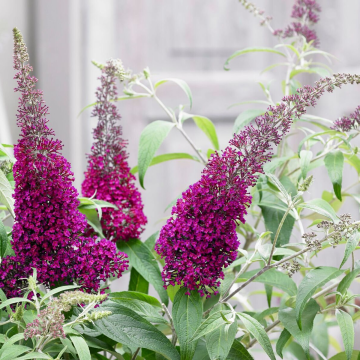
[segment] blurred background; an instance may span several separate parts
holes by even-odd
[[[90,149],[92,140],[91,131],[97,121],[90,117],[90,109],[77,116],[83,107],[95,101],[94,93],[98,84],[99,70],[91,64],[91,60],[103,62],[110,58],[121,58],[125,67],[138,73],[148,66],[155,79],[170,77],[184,79],[193,92],[193,106],[191,113],[206,116],[216,124],[221,147],[225,147],[232,134],[233,123],[238,114],[249,107],[245,105],[229,108],[233,104],[244,100],[264,99],[258,81],[265,83],[275,79],[271,87],[274,100],[281,98],[281,81],[284,76],[280,69],[260,75],[261,70],[277,60],[275,54],[259,53],[249,54],[232,61],[230,71],[223,71],[225,59],[238,49],[256,46],[273,47],[277,39],[235,0],[120,0],[54,0],[50,1],[0,0],[0,139],[2,143],[15,143],[18,137],[15,117],[18,97],[13,91],[15,85],[12,63],[12,28],[16,26],[22,31],[30,54],[30,62],[34,68],[34,74],[39,80],[38,87],[44,91],[44,98],[50,109],[50,125],[64,144],[63,154],[71,162],[76,179],[76,186],[79,191],[86,165],[85,155]],[[322,8],[321,19],[316,27],[321,43],[321,49],[337,56],[331,65],[335,72],[360,73],[359,21],[360,5],[359,0],[318,0]],[[146,189],[142,194],[149,223],[143,239],[162,227],[160,220],[169,214],[164,212],[168,204],[199,178],[202,166],[189,160],[178,160],[150,167],[144,181]],[[124,137],[129,140],[130,166],[136,166],[138,143],[141,131],[150,121],[167,120],[165,112],[151,99],[145,98],[118,103],[122,118]],[[333,120],[354,110],[360,103],[360,87],[348,86],[341,91],[323,97],[316,108],[310,112]],[[289,23],[293,0],[254,0],[255,4],[273,17],[273,28],[283,28]],[[180,104],[187,105],[188,100],[180,88],[169,83],[159,89],[159,96],[167,106],[175,108]],[[158,154],[170,152],[193,152],[187,142],[174,130],[159,149]],[[189,121],[184,128],[205,152],[212,146],[206,137]],[[331,184],[325,170],[318,174],[310,196],[319,196],[324,189],[331,191]],[[322,260],[323,265],[337,266],[343,253],[331,251]],[[349,198],[344,207],[357,221],[359,217],[358,206]],[[354,182],[356,174],[345,167],[344,187]],[[307,75],[301,79],[304,84],[312,84],[319,77]],[[360,350],[360,328],[357,324],[357,345]]]

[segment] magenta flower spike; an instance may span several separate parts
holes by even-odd
[[[10,296],[16,295],[23,284],[21,279],[32,274],[31,268],[36,268],[39,282],[49,287],[59,283],[71,283],[76,282],[88,291],[98,291],[101,283],[111,276],[120,277],[123,271],[128,268],[127,256],[117,251],[115,244],[104,239],[97,242],[94,238],[82,236],[88,225],[85,216],[77,210],[79,204],[77,191],[73,185],[74,178],[70,168],[70,163],[61,155],[62,143],[54,138],[55,134],[47,125],[48,108],[44,103],[42,91],[35,89],[37,79],[31,76],[32,67],[26,63],[29,59],[22,36],[18,30],[14,28],[14,69],[18,71],[15,77],[17,84],[15,91],[20,92],[17,123],[21,130],[20,139],[14,148],[16,162],[14,166],[15,194],[15,221],[12,237],[12,246],[16,256],[3,259],[0,274],[0,287]]]
[[[124,72],[120,60],[109,60],[102,69],[102,73],[100,77],[101,85],[96,91],[97,103],[91,115],[98,118],[98,123],[93,133],[94,141],[91,152],[88,156],[88,168],[85,174],[85,179],[82,185],[82,192],[84,196],[91,197],[109,202],[117,206],[117,209],[104,207],[101,222],[105,237],[114,242],[122,240],[127,241],[132,238],[138,238],[144,229],[147,219],[143,212],[143,206],[140,193],[135,185],[135,177],[130,172],[130,168],[127,161],[128,157],[126,150],[127,143],[122,137],[122,128],[118,123],[121,117],[116,106],[112,101],[117,97],[116,79]]]
[[[272,147],[277,145],[288,131],[294,118],[299,119],[306,111],[307,107],[316,105],[316,101],[326,92],[333,92],[335,87],[340,87],[344,84],[360,84],[360,76],[347,74],[335,74],[333,78],[326,78],[316,82],[315,87],[306,86],[297,90],[297,94],[284,97],[283,102],[276,106],[270,106],[265,114],[256,118],[254,125],[247,126],[230,140],[229,145],[221,154],[217,152],[212,155],[198,182],[190,186],[182,195],[172,210],[172,216],[163,227],[155,247],[157,252],[166,261],[162,273],[164,287],[177,284],[192,290],[197,289],[201,295],[210,296],[211,292],[216,293],[216,289],[220,284],[220,279],[224,278],[223,268],[228,266],[235,260],[239,243],[236,232],[236,225],[239,221],[245,224],[245,216],[252,199],[248,192],[249,188],[255,185],[259,174],[263,172],[263,165],[272,159]]]
[[[321,11],[321,7],[317,4],[316,0],[296,0],[296,1],[293,7],[291,17],[299,21],[293,22],[289,25],[283,30],[279,29],[274,31],[274,35],[279,36],[283,38],[288,38],[300,35],[304,36],[307,42],[313,41],[314,46],[319,46],[319,40],[317,36],[316,32],[309,27],[319,21],[319,17],[318,13]]]

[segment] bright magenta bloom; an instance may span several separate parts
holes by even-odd
[[[349,83],[360,83],[360,77],[356,75],[343,74],[335,74],[333,78],[328,78],[318,81],[314,87],[307,86],[297,90],[297,94],[284,97],[283,102],[276,106],[270,106],[265,114],[255,119],[255,125],[248,126],[230,140],[229,145],[222,153],[214,153],[202,173],[201,179],[185,191],[172,210],[172,216],[162,228],[155,249],[165,261],[162,275],[165,286],[179,284],[191,290],[198,289],[200,294],[210,296],[211,291],[215,291],[224,275],[223,269],[233,262],[236,257],[239,244],[236,232],[236,223],[245,221],[246,210],[252,201],[248,189],[255,185],[259,174],[263,172],[263,165],[272,158],[272,147],[278,145],[283,136],[287,133],[294,118],[300,118],[309,106],[315,106],[316,102],[325,91],[332,92],[334,88]]]
[[[138,238],[144,229],[147,219],[143,212],[143,206],[140,193],[135,185],[135,177],[130,172],[130,168],[127,162],[128,155],[126,151],[127,142],[122,139],[122,127],[117,124],[121,117],[116,106],[111,100],[115,99],[117,95],[115,82],[120,70],[118,61],[110,60],[103,68],[100,78],[101,86],[96,90],[97,103],[91,115],[98,118],[98,123],[93,133],[94,141],[91,152],[88,156],[88,169],[85,173],[85,179],[82,185],[82,195],[89,197],[94,196],[98,199],[107,201],[117,206],[118,210],[111,208],[104,208],[101,221],[104,234],[106,238],[114,242],[121,240],[127,241],[131,238]]]
[[[48,108],[44,102],[41,91],[34,89],[37,79],[29,75],[33,68],[27,64],[28,56],[26,47],[18,30],[14,28],[14,68],[18,71],[14,78],[18,81],[16,90],[21,94],[17,117],[17,123],[21,130],[21,137],[14,149],[16,161],[14,168],[15,190],[15,213],[16,217],[13,232],[12,246],[16,256],[4,259],[0,276],[0,285],[10,296],[16,294],[22,284],[18,279],[32,274],[31,268],[37,268],[38,281],[50,287],[59,283],[71,283],[75,281],[88,290],[99,291],[100,283],[110,276],[120,276],[128,266],[125,254],[118,252],[114,244],[104,239],[97,242],[94,238],[83,236],[87,223],[85,216],[78,211],[78,194],[72,183],[74,179],[70,167],[70,163],[61,155],[62,143],[54,138],[55,134],[47,125]]]

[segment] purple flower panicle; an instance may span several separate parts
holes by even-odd
[[[14,28],[14,68],[18,71],[15,77],[17,84],[15,91],[20,93],[17,123],[21,130],[20,139],[14,148],[16,162],[14,166],[15,194],[15,220],[12,243],[15,256],[3,259],[0,274],[0,285],[10,297],[20,291],[22,278],[27,277],[32,273],[31,268],[37,268],[38,281],[50,287],[58,283],[71,283],[76,281],[87,290],[99,291],[100,283],[110,276],[120,276],[128,266],[125,254],[118,252],[114,244],[104,239],[97,243],[92,237],[83,236],[87,223],[85,216],[78,211],[77,191],[72,184],[74,179],[69,162],[61,155],[62,143],[54,137],[54,132],[47,125],[48,108],[44,102],[41,90],[34,89],[37,79],[31,76],[32,67],[27,64],[29,57],[20,32]]]
[[[337,130],[339,131],[346,132],[350,131],[355,128],[359,127],[360,123],[360,106],[358,106],[354,112],[347,117],[345,116],[335,120],[334,125],[331,129]]]
[[[255,125],[248,126],[230,140],[229,146],[221,153],[214,153],[202,173],[201,179],[185,191],[172,210],[172,216],[161,230],[155,249],[165,261],[162,275],[165,286],[178,284],[191,290],[198,289],[200,294],[210,296],[211,291],[215,292],[224,276],[222,269],[230,264],[235,260],[239,243],[236,232],[236,225],[238,221],[245,222],[245,218],[251,199],[248,188],[255,185],[259,174],[263,172],[263,165],[272,158],[271,147],[278,145],[282,138],[288,131],[294,118],[300,118],[309,106],[315,106],[317,100],[323,95],[325,91],[331,92],[336,88],[348,83],[360,83],[360,75],[335,74],[333,78],[322,79],[316,83],[315,87],[308,86],[298,90],[296,94],[284,97],[283,102],[276,106],[270,106],[265,114],[255,119]]]
[[[299,21],[293,22],[284,29],[285,30],[280,29],[274,30],[273,34],[276,36],[279,36],[283,38],[289,38],[300,35],[304,37],[307,42],[313,41],[314,46],[319,46],[319,40],[315,31],[310,28],[311,25],[313,25],[319,21],[319,17],[318,13],[321,11],[321,7],[317,3],[315,0],[296,0],[296,1],[293,7],[291,17]]]
[[[135,177],[130,172],[130,168],[127,162],[128,155],[126,151],[127,142],[122,139],[122,129],[118,122],[121,118],[117,108],[112,101],[116,98],[117,94],[115,82],[118,74],[121,73],[122,66],[119,61],[111,60],[102,68],[102,73],[100,77],[101,85],[96,91],[97,103],[91,115],[98,118],[98,123],[93,133],[94,141],[88,160],[88,169],[85,173],[85,179],[82,185],[82,194],[89,197],[95,195],[96,199],[104,200],[116,205],[118,209],[104,208],[101,222],[104,234],[107,239],[115,242],[120,240],[127,241],[131,238],[138,238],[144,229],[147,219],[143,212],[143,206],[140,193],[135,185]]]

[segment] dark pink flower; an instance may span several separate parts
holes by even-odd
[[[106,201],[116,205],[118,209],[104,208],[101,222],[104,234],[107,239],[115,242],[120,240],[127,241],[131,238],[138,238],[144,229],[147,219],[143,212],[143,206],[140,193],[135,185],[135,177],[130,172],[130,168],[127,161],[128,155],[126,151],[127,142],[122,139],[122,129],[118,122],[121,118],[117,108],[112,101],[116,98],[117,94],[115,82],[120,66],[118,61],[110,60],[103,68],[100,78],[101,86],[96,90],[97,103],[91,115],[98,118],[98,123],[93,134],[95,140],[88,158],[88,169],[85,173],[85,179],[82,185],[82,195],[89,197],[94,196],[98,199]]]
[[[283,136],[287,133],[292,122],[293,118],[300,118],[309,106],[315,106],[316,102],[325,91],[332,92],[334,88],[347,83],[360,83],[360,76],[345,74],[335,74],[333,78],[322,79],[316,83],[315,87],[308,86],[297,90],[297,94],[284,97],[283,102],[276,106],[270,106],[265,114],[257,118],[254,125],[248,126],[230,140],[229,145],[222,153],[214,153],[202,173],[201,179],[185,191],[172,210],[172,216],[162,228],[155,249],[165,261],[162,275],[165,286],[178,284],[191,290],[198,289],[200,294],[209,296],[219,285],[219,280],[224,277],[222,269],[232,263],[236,257],[239,244],[236,232],[236,224],[240,221],[244,223],[247,209],[251,202],[251,197],[247,190],[255,184],[259,174],[263,172],[263,165],[272,158],[272,147],[278,145]]]
[[[20,32],[14,28],[14,68],[19,71],[15,76],[17,83],[16,91],[21,93],[17,117],[17,123],[21,130],[21,137],[14,149],[16,161],[14,166],[15,194],[15,222],[12,235],[12,246],[16,256],[3,259],[0,285],[10,296],[22,285],[20,278],[31,275],[30,268],[36,268],[39,282],[49,287],[59,283],[71,283],[75,281],[84,286],[86,290],[99,291],[100,283],[110,276],[120,276],[128,266],[125,254],[118,252],[114,244],[104,239],[97,243],[92,237],[82,237],[87,225],[86,217],[78,211],[78,193],[72,184],[74,179],[69,162],[61,155],[62,143],[54,137],[54,132],[47,125],[48,108],[44,102],[41,91],[34,89],[37,79],[29,75],[33,68],[27,64],[28,54]]]

